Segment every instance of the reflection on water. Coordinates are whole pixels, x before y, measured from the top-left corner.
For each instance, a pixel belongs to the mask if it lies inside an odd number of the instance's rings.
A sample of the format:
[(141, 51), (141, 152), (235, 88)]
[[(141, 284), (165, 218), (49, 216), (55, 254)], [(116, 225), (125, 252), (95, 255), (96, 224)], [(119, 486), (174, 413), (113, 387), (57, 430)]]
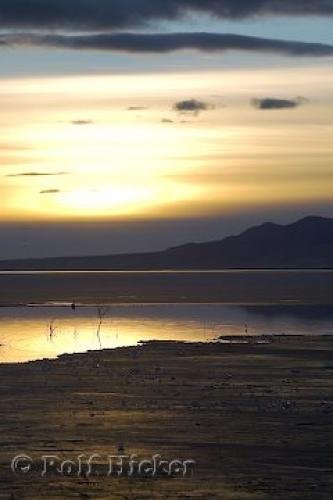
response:
[(251, 334), (333, 334), (333, 307), (309, 306), (281, 306), (267, 307), (259, 306), (249, 307), (208, 304), (187, 304), (165, 305), (113, 305), (99, 310), (95, 307), (77, 307), (74, 312), (68, 305), (29, 307), (0, 308), (0, 362), (24, 361), (56, 356), (63, 353), (69, 353), (131, 345), (135, 345), (141, 340), (159, 339), (166, 340), (207, 341), (222, 335), (243, 335), (246, 329)]

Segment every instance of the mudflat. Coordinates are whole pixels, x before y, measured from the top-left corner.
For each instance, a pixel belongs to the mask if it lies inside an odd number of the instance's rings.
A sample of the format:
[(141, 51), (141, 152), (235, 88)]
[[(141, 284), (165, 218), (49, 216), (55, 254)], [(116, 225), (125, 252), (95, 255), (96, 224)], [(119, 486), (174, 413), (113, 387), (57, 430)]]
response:
[[(216, 343), (150, 342), (139, 346), (61, 356), (54, 360), (45, 360), (23, 364), (0, 364), (0, 468), (0, 498), (27, 499), (97, 498), (102, 499), (178, 498), (259, 499), (330, 499), (333, 495), (332, 459), (333, 411), (333, 337), (281, 337), (267, 343)], [(143, 474), (106, 474), (109, 455), (137, 456), (139, 461), (159, 455), (169, 462), (175, 459), (194, 461), (185, 477), (176, 469), (170, 476), (160, 471), (154, 476), (149, 469)], [(93, 469), (78, 468), (78, 456), (92, 457)], [(54, 464), (49, 461), (43, 477), (43, 460), (44, 456), (56, 456)], [(71, 470), (58, 468), (63, 460), (74, 462)], [(23, 454), (28, 456), (12, 463), (14, 457)]]

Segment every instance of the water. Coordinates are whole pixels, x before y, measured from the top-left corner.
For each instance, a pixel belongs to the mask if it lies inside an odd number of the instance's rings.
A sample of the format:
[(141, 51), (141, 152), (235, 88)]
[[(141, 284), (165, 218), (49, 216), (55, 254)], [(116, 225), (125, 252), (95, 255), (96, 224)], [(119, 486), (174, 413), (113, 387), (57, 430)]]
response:
[[(333, 334), (333, 271), (314, 270), (227, 270), (215, 271), (95, 272), (73, 272), (69, 271), (47, 272), (0, 272), (0, 351), (0, 362), (26, 361), (56, 356), (63, 353), (82, 352), (91, 349), (110, 348), (137, 344), (140, 340), (163, 339), (171, 340), (204, 341), (215, 339), (221, 335), (243, 335), (247, 328), (248, 334)], [(111, 304), (101, 322), (99, 336), (98, 331), (99, 318), (97, 308), (96, 304)], [(72, 301), (79, 305), (73, 312), (69, 306)]]
[(78, 306), (74, 312), (69, 305), (49, 305), (29, 307), (0, 307), (0, 362), (19, 362), (45, 358), (53, 358), (60, 354), (131, 345), (136, 345), (139, 341), (156, 339), (169, 340), (202, 341), (212, 340), (221, 335), (244, 335), (246, 326), (250, 335), (267, 334), (333, 334), (333, 306), (307, 305), (244, 306), (215, 304), (142, 304), (112, 305), (101, 311), (106, 314), (102, 318), (99, 337), (97, 333), (100, 320), (97, 306)]
[(333, 271), (317, 270), (228, 270), (224, 271), (200, 271), (112, 272), (65, 272), (0, 272), (0, 305), (14, 305), (31, 303), (60, 302), (76, 302), (88, 305), (96, 303), (147, 303), (151, 302), (168, 303), (174, 302), (190, 303), (200, 303), (269, 304), (289, 303), (324, 304), (333, 304)]

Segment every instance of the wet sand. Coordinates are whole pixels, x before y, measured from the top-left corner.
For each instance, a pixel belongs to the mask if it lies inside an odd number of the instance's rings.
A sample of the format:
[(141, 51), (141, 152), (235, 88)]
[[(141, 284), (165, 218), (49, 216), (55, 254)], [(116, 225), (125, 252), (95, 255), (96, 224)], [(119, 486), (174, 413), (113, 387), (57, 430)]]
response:
[[(153, 342), (142, 346), (62, 356), (55, 360), (46, 360), (24, 364), (0, 365), (1, 396), (0, 423), (0, 499), (84, 498), (113, 499), (195, 498), (208, 499), (331, 499), (333, 494), (332, 460), (333, 402), (333, 337), (298, 338), (280, 338), (269, 344), (192, 344)], [(40, 477), (38, 459), (43, 455), (55, 455), (72, 460), (81, 453), (103, 455), (116, 454), (120, 452), (148, 458), (157, 453), (168, 459), (179, 458), (196, 460), (196, 465), (190, 477), (114, 477), (78, 475), (63, 478), (51, 471), (44, 479)], [(11, 473), (10, 464), (13, 457), (22, 453), (32, 456), (37, 469), (25, 475)]]

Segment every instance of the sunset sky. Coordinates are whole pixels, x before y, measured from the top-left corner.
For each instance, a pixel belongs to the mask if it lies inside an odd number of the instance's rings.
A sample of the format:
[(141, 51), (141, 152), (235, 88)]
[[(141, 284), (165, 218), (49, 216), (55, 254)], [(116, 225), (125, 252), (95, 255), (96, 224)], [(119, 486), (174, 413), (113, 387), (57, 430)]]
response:
[(2, 0), (0, 7), (0, 147), (1, 151), (0, 214), (1, 243), (0, 258), (150, 250), (194, 240), (216, 239), (266, 220), (288, 222), (309, 214), (333, 216), (332, 114), (333, 104), (333, 4), (330, 0), (260, 1), (134, 0), (106, 2), (102, 0), (44, 0), (42, 8), (37, 0), (31, 0), (28, 11), (24, 0)]

